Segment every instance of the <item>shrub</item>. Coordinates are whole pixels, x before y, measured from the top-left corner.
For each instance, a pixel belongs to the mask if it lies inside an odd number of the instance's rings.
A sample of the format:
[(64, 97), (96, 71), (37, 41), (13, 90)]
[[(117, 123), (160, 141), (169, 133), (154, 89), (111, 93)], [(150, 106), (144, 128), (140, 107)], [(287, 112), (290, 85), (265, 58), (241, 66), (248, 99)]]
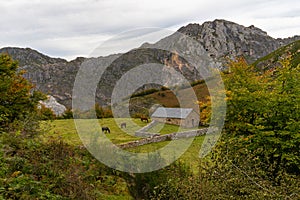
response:
[(23, 127), (32, 127), (32, 132), (37, 123), (32, 123), (29, 121), (36, 120), (36, 118), (32, 116), (36, 113), (38, 102), (46, 98), (46, 96), (41, 93), (36, 91), (31, 92), (34, 88), (32, 84), (22, 76), (25, 71), (18, 71), (18, 63), (14, 61), (7, 55), (1, 54), (0, 57), (0, 128), (10, 131), (21, 130), (24, 134), (27, 130)]
[(40, 105), (40, 108), (38, 110), (38, 116), (40, 120), (52, 120), (56, 119), (56, 116), (52, 110), (53, 109), (48, 108), (43, 105)]

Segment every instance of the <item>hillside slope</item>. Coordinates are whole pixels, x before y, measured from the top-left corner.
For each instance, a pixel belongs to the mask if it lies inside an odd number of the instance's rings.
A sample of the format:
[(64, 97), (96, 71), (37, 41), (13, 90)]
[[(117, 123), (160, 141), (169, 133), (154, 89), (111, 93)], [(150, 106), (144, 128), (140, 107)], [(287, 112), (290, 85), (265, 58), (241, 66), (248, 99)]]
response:
[(299, 63), (300, 65), (300, 40), (298, 40), (278, 49), (275, 51), (259, 59), (255, 62), (253, 63), (258, 69), (265, 70), (273, 68), (279, 66), (281, 66), (280, 61), (281, 61), (289, 56), (291, 56), (291, 63), (292, 67), (296, 67)]
[[(277, 49), (289, 43), (300, 39), (300, 36), (283, 39), (275, 39), (267, 35), (267, 33), (253, 26), (247, 27), (231, 22), (223, 20), (216, 20), (211, 22), (206, 22), (202, 24), (190, 24), (179, 29), (178, 32), (163, 39), (154, 44), (145, 43), (140, 48), (134, 49), (126, 53), (95, 58), (77, 58), (69, 62), (63, 59), (49, 57), (31, 49), (13, 48), (12, 47), (0, 49), (0, 53), (8, 53), (15, 59), (19, 61), (20, 67), (28, 72), (24, 76), (36, 85), (36, 88), (55, 97), (58, 102), (70, 108), (72, 100), (72, 91), (75, 78), (79, 68), (83, 63), (89, 67), (94, 67), (97, 72), (99, 67), (107, 63), (111, 63), (100, 80), (96, 94), (96, 101), (103, 105), (109, 105), (112, 91), (117, 81), (127, 72), (137, 66), (147, 63), (153, 63), (175, 69), (175, 71), (181, 73), (188, 81), (193, 82), (202, 78), (196, 68), (200, 66), (204, 67), (211, 66), (222, 70), (226, 67), (227, 59), (242, 55), (251, 63), (261, 57), (265, 56)], [(176, 54), (176, 46), (180, 47), (180, 43), (183, 37), (176, 37), (179, 33), (189, 36), (199, 43), (197, 49), (189, 49), (189, 46), (183, 50), (186, 55), (190, 55), (190, 52), (195, 52), (202, 57), (196, 63), (197, 67)], [(170, 71), (170, 76), (165, 79), (163, 83), (169, 86), (181, 83), (176, 79), (172, 78), (174, 73)], [(140, 90), (148, 89), (155, 86), (148, 84), (141, 86)], [(160, 50), (158, 49), (170, 49), (175, 50), (171, 52)]]

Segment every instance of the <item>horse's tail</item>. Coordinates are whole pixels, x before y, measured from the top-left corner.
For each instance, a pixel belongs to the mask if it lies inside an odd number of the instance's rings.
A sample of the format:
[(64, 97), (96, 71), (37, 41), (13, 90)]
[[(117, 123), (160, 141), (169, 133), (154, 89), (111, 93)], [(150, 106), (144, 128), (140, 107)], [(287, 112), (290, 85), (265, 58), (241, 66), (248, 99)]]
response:
[(109, 128), (107, 129), (108, 133), (110, 133), (110, 129)]

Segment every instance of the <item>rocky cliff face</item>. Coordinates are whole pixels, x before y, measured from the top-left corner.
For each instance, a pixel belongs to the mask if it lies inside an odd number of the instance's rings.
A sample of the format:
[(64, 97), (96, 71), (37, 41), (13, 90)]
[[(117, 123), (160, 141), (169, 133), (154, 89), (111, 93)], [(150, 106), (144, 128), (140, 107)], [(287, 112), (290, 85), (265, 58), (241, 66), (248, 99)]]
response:
[(274, 51), (280, 47), (292, 42), (300, 39), (300, 36), (296, 36), (284, 39), (275, 39), (271, 37), (264, 31), (252, 25), (252, 26), (247, 27), (231, 22), (223, 20), (216, 20), (212, 22), (206, 22), (201, 25), (197, 24), (190, 24), (179, 29), (178, 31), (187, 35), (188, 35), (198, 41), (205, 49), (208, 55), (211, 57), (217, 62), (221, 63), (223, 66), (226, 62), (226, 57), (231, 58), (238, 56), (243, 56), (251, 63), (264, 56)]
[[(267, 35), (267, 33), (253, 26), (247, 27), (223, 20), (216, 20), (212, 22), (206, 22), (201, 25), (197, 24), (190, 24), (179, 29), (178, 32), (188, 36), (196, 40), (199, 44), (196, 49), (189, 49), (189, 43), (183, 53), (188, 56), (193, 52), (201, 56), (202, 59), (193, 64), (177, 55), (176, 52), (180, 52), (180, 41), (185, 40), (184, 37), (178, 36), (176, 33), (160, 40), (154, 44), (145, 44), (138, 48), (130, 51), (124, 54), (113, 55), (105, 57), (93, 58), (77, 58), (69, 62), (63, 59), (49, 57), (29, 48), (24, 49), (20, 48), (6, 48), (0, 49), (0, 53), (9, 53), (14, 59), (19, 61), (20, 67), (28, 72), (24, 76), (33, 82), (39, 90), (54, 97), (60, 103), (69, 108), (71, 107), (72, 93), (73, 86), (78, 69), (83, 63), (90, 67), (95, 66), (95, 71), (99, 67), (106, 63), (111, 63), (103, 75), (98, 86), (96, 97), (97, 102), (104, 104), (108, 104), (110, 100), (110, 96), (115, 83), (128, 71), (136, 66), (146, 63), (154, 63), (161, 64), (174, 69), (182, 74), (190, 81), (194, 81), (201, 78), (200, 74), (195, 69), (196, 65), (204, 66), (209, 65), (220, 69), (224, 69), (228, 57), (232, 58), (243, 55), (250, 63), (266, 55), (280, 47), (296, 40), (300, 40), (300, 36), (293, 37), (285, 39), (275, 39)], [(166, 84), (171, 85), (178, 84), (177, 80), (170, 78), (169, 80), (165, 80)], [(173, 53), (166, 51), (160, 49), (174, 49)], [(150, 85), (141, 87), (142, 90), (153, 86)]]

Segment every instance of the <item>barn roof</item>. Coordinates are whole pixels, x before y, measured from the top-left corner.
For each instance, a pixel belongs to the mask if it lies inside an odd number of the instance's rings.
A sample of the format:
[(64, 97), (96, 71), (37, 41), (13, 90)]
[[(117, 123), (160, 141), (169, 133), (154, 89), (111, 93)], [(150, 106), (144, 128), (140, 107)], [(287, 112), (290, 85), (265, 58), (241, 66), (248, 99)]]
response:
[(170, 108), (158, 107), (155, 112), (151, 115), (151, 117), (166, 118), (175, 118), (184, 119), (194, 110), (191, 108)]

